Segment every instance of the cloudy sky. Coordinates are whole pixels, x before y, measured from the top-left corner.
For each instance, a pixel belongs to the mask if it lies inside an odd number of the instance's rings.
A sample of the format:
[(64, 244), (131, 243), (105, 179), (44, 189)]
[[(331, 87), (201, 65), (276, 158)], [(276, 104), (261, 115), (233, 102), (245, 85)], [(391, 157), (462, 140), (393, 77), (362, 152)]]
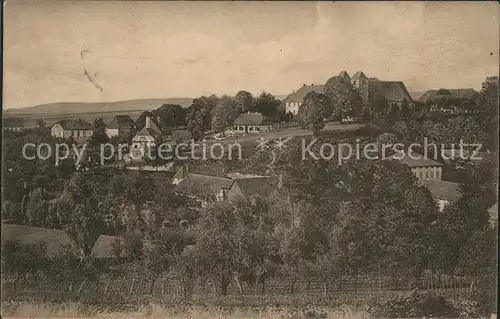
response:
[[(97, 1), (59, 2), (7, 0), (4, 10), (4, 108), (16, 108), (51, 102), (83, 102), (112, 101), (145, 98), (194, 97), (210, 93), (234, 95), (241, 88), (257, 95), (263, 90), (279, 95), (286, 94), (306, 83), (324, 83), (330, 77), (345, 69), (351, 74), (362, 69), (367, 75), (385, 80), (403, 80), (410, 91), (423, 91), (427, 89), (472, 87), (478, 89), (486, 76), (499, 74), (499, 28), (500, 6), (494, 2), (471, 3), (401, 2), (397, 3), (325, 2), (283, 2), (273, 3), (239, 2), (103, 2)], [(84, 69), (102, 90), (93, 85), (85, 74)]]

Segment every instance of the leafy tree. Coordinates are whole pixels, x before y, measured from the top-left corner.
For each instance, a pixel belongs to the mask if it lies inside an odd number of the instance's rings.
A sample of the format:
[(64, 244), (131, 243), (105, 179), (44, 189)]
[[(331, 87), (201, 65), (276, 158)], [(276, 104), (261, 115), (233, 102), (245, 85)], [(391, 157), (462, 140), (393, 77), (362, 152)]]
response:
[[(254, 101), (254, 105), (255, 111), (267, 117), (276, 118), (280, 118), (280, 116), (284, 116), (284, 112), (278, 109), (281, 103), (281, 102), (275, 98), (272, 94), (266, 92), (262, 92)], [(280, 112), (281, 111), (281, 115)]]
[(59, 221), (72, 241), (76, 250), (76, 254), (81, 263), (87, 263), (91, 254), (93, 246), (103, 231), (104, 223), (102, 218), (105, 213), (103, 205), (99, 205), (99, 197), (102, 193), (102, 186), (97, 186), (102, 183), (97, 176), (92, 174), (76, 173), (68, 182), (65, 187), (63, 194), (57, 200), (57, 212), (59, 217)]
[(250, 93), (246, 91), (239, 91), (234, 97), (234, 101), (236, 105), (236, 107), (239, 111), (239, 113), (245, 113), (250, 111), (254, 111), (254, 99), (251, 93)]
[(171, 127), (175, 128), (177, 127), (186, 126), (186, 116), (187, 110), (181, 106), (176, 104), (163, 104), (161, 107), (154, 111), (155, 115), (159, 116), (163, 121), (167, 127)]
[(89, 144), (94, 146), (106, 143), (110, 140), (109, 139), (106, 133), (106, 125), (102, 117), (98, 117), (100, 118), (95, 119), (93, 126), (93, 133), (90, 139), (89, 140)]
[(227, 289), (232, 279), (240, 277), (249, 264), (249, 257), (245, 252), (245, 231), (243, 218), (238, 212), (232, 204), (225, 202), (216, 202), (206, 208), (205, 212), (195, 227), (196, 241), (195, 249), (196, 263), (198, 266), (198, 273), (205, 275), (214, 276), (221, 285), (221, 291), (223, 295), (227, 295)]
[(359, 118), (362, 116), (363, 99), (352, 85), (346, 82), (339, 76), (336, 76), (329, 79), (326, 83), (324, 92), (330, 100), (332, 107), (333, 117), (342, 120), (346, 117)]
[(235, 100), (228, 96), (222, 96), (218, 101), (212, 111), (212, 119), (211, 128), (216, 131), (220, 131), (229, 126), (233, 123), (235, 119), (239, 116), (240, 112)]
[(330, 101), (327, 95), (321, 93), (317, 93), (313, 91), (305, 96), (303, 102), (300, 107), (297, 115), (297, 119), (300, 124), (304, 127), (312, 127), (316, 135), (324, 126), (324, 122), (331, 114), (332, 110), (331, 106)]
[(215, 95), (211, 95), (213, 96), (207, 97), (203, 96), (199, 98), (193, 100), (192, 105), (188, 108), (186, 116), (186, 122), (188, 129), (191, 134), (192, 139), (197, 140), (203, 139), (205, 132), (210, 129), (212, 120), (212, 111), (217, 103), (218, 99)]
[(44, 120), (40, 119), (38, 119), (37, 122), (37, 127), (41, 129), (45, 128), (46, 126), (46, 122)]

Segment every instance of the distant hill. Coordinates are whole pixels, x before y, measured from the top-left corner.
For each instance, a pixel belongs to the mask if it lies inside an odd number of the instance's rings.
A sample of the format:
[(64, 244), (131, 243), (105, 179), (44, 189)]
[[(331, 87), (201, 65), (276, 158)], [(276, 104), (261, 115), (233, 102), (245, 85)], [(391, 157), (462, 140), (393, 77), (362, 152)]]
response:
[(169, 98), (167, 99), (145, 99), (110, 102), (85, 103), (81, 102), (62, 102), (39, 105), (25, 108), (15, 109), (9, 109), (3, 110), (4, 115), (19, 115), (28, 114), (33, 115), (37, 114), (42, 115), (55, 114), (59, 115), (66, 114), (80, 114), (91, 113), (114, 112), (139, 111), (154, 110), (164, 104), (178, 104), (184, 107), (189, 107), (192, 102), (193, 98)]

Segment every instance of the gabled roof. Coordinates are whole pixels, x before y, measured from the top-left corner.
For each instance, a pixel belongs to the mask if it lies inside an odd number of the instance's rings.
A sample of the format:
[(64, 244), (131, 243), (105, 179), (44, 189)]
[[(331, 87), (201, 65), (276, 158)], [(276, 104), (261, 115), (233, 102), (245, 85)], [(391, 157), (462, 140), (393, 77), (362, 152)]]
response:
[(461, 194), (458, 183), (451, 182), (447, 181), (430, 179), (428, 180), (423, 180), (423, 184), (427, 187), (435, 199), (441, 200), (445, 200), (451, 203), (455, 203), (461, 196)]
[(324, 90), (325, 85), (309, 85), (311, 86), (304, 85), (299, 89), (295, 92), (289, 95), (284, 101), (287, 102), (303, 102), (304, 99), (307, 94), (313, 91), (317, 93), (322, 93)]
[(97, 258), (115, 258), (117, 257), (114, 252), (115, 248), (114, 249), (115, 242), (118, 241), (121, 248), (120, 257), (125, 257), (127, 256), (125, 248), (125, 244), (123, 239), (115, 236), (101, 235), (96, 242), (92, 249), (92, 254)]
[(179, 168), (173, 176), (172, 179), (176, 179), (175, 178), (179, 179), (183, 179), (189, 175), (188, 169), (185, 167), (187, 166), (183, 166)]
[(135, 122), (127, 115), (116, 115), (109, 123), (107, 126), (108, 129), (130, 129), (136, 126)]
[(244, 113), (239, 116), (233, 123), (233, 125), (240, 125), (244, 126), (257, 125), (264, 125), (271, 124), (273, 123), (271, 119), (267, 118), (260, 113)]
[(65, 130), (92, 130), (93, 128), (91, 124), (81, 119), (74, 120), (70, 119), (66, 119), (68, 120), (62, 120), (57, 122), (53, 124), (53, 126), (57, 124), (61, 125), (61, 127)]
[(411, 167), (420, 167), (437, 166), (441, 166), (444, 165), (432, 159), (427, 158), (429, 159), (424, 158), (424, 155), (413, 152), (409, 154), (405, 151), (404, 154), (397, 153), (387, 157), (388, 160), (398, 160), (407, 165)]
[(471, 100), (476, 98), (480, 94), (471, 88), (466, 88), (464, 89), (449, 89), (429, 90), (425, 92), (422, 96), (420, 96), (418, 100), (422, 102), (432, 101), (432, 100), (441, 98), (446, 97), (450, 97), (462, 99), (467, 99)]
[(357, 71), (352, 77), (351, 79), (353, 80), (357, 80), (362, 77), (367, 78), (365, 74), (361, 71)]
[(347, 71), (344, 70), (339, 73), (339, 77), (340, 77), (345, 81), (350, 82), (351, 78), (347, 72)]
[(370, 85), (375, 87), (376, 91), (383, 96), (390, 102), (401, 102), (406, 99), (409, 103), (413, 101), (403, 82), (399, 81), (382, 81), (370, 79)]
[(266, 176), (256, 177), (243, 178), (235, 179), (233, 183), (237, 185), (241, 191), (242, 195), (246, 197), (257, 195), (265, 196), (270, 194), (274, 190), (277, 188), (277, 182), (278, 182), (277, 178)]
[(16, 240), (22, 245), (33, 245), (42, 244), (46, 245), (47, 257), (54, 257), (63, 253), (68, 245), (72, 245), (72, 242), (64, 230), (49, 229), (36, 227), (8, 224), (2, 224), (2, 241), (7, 240)]
[(174, 191), (178, 193), (199, 197), (208, 199), (214, 197), (223, 189), (229, 189), (233, 181), (229, 178), (195, 174), (190, 173), (175, 187)]
[(137, 137), (144, 136), (151, 136), (155, 138), (157, 138), (162, 134), (157, 131), (151, 128), (147, 128), (145, 127), (138, 132), (137, 132), (135, 136)]

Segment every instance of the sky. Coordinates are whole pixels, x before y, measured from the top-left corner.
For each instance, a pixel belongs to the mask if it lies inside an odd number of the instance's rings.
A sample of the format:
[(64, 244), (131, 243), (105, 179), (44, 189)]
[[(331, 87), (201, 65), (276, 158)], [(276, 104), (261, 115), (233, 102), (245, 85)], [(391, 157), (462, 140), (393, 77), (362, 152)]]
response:
[(441, 88), (479, 88), (486, 76), (499, 74), (499, 53), (500, 5), (494, 2), (204, 2), (62, 1), (58, 2), (7, 0), (4, 4), (4, 57), (3, 108), (18, 108), (53, 102), (96, 102), (151, 98), (196, 97), (213, 93), (234, 95), (241, 89), (256, 95), (263, 91), (285, 96), (305, 84), (322, 84), (345, 69), (352, 75), (360, 69), (368, 76), (386, 80), (402, 80), (410, 92)]

